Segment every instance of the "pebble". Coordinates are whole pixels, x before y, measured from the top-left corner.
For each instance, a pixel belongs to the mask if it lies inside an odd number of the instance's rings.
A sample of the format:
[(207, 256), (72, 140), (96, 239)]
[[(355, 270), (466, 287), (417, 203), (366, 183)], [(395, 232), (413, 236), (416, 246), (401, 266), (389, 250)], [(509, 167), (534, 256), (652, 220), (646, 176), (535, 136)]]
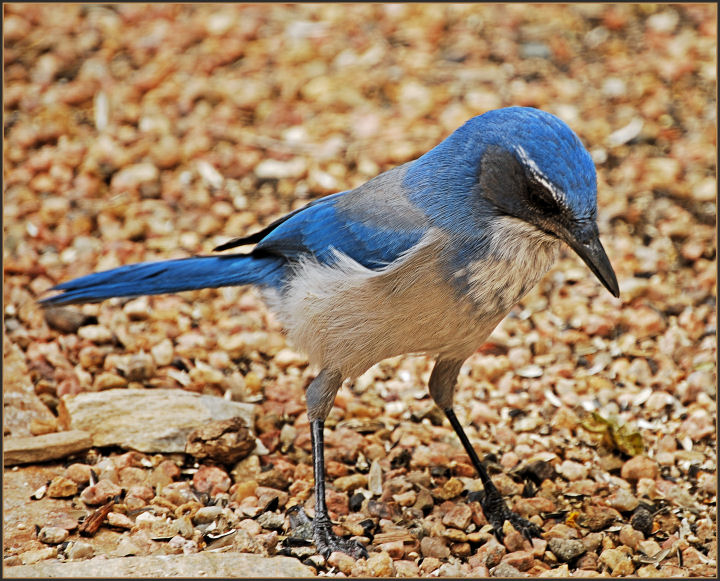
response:
[(52, 498), (65, 498), (73, 496), (78, 493), (78, 484), (72, 479), (62, 476), (57, 476), (49, 483), (46, 495)]
[(219, 506), (206, 506), (198, 509), (193, 516), (192, 519), (195, 524), (207, 524), (215, 520), (223, 514), (223, 508)]
[(278, 513), (272, 512), (264, 512), (257, 517), (257, 521), (263, 528), (271, 530), (278, 530), (282, 529), (285, 523), (285, 519), (284, 515)]
[(327, 559), (328, 566), (335, 567), (341, 572), (347, 575), (350, 574), (355, 564), (355, 559), (349, 555), (338, 551), (333, 551)]
[(64, 528), (52, 526), (47, 526), (40, 529), (38, 533), (38, 540), (44, 543), (56, 545), (65, 541), (69, 535), (69, 531)]
[(589, 471), (588, 467), (580, 463), (568, 460), (564, 460), (560, 465), (556, 467), (556, 471), (565, 478), (570, 481), (574, 481), (586, 478)]
[(108, 525), (124, 529), (130, 529), (134, 526), (134, 522), (128, 516), (124, 514), (110, 511), (107, 516), (107, 521)]
[(468, 505), (464, 503), (457, 503), (448, 511), (444, 515), (442, 519), (442, 523), (447, 526), (456, 528), (464, 531), (470, 523), (472, 516), (472, 511)]
[(628, 554), (619, 549), (612, 548), (603, 550), (599, 557), (599, 562), (608, 567), (611, 571), (612, 576), (627, 576), (634, 573), (634, 567)]
[(633, 482), (637, 482), (641, 478), (657, 479), (659, 472), (659, 466), (655, 461), (645, 456), (635, 456), (624, 463), (621, 469), (621, 477), (626, 480)]
[(392, 558), (385, 552), (371, 554), (367, 560), (366, 565), (366, 569), (372, 578), (386, 578), (395, 576), (396, 570)]
[(232, 482), (225, 470), (216, 466), (202, 465), (193, 476), (193, 487), (200, 492), (209, 492), (211, 496), (215, 496), (219, 493), (228, 491)]
[(534, 557), (532, 553), (525, 551), (515, 551), (506, 554), (502, 559), (501, 564), (504, 563), (510, 565), (520, 571), (527, 571), (534, 565)]
[(91, 543), (81, 540), (77, 540), (72, 542), (65, 552), (69, 560), (76, 560), (89, 559), (95, 555), (95, 549)]
[(150, 352), (157, 366), (161, 367), (170, 365), (174, 358), (174, 348), (171, 339), (166, 338), (150, 348)]
[(447, 545), (446, 541), (443, 537), (427, 536), (421, 540), (420, 546), (421, 554), (425, 557), (433, 557), (439, 559), (447, 559), (450, 555), (450, 550)]
[(333, 486), (338, 490), (345, 492), (351, 493), (359, 488), (366, 488), (368, 485), (368, 479), (367, 475), (361, 474), (351, 474), (353, 475), (342, 476), (333, 480)]
[(515, 578), (522, 577), (526, 576), (520, 570), (513, 566), (504, 562), (502, 562), (494, 568), (491, 572), (493, 577), (504, 578)]
[(548, 542), (548, 547), (553, 554), (562, 562), (569, 562), (586, 552), (586, 548), (582, 541), (573, 539), (569, 539), (551, 538)]
[(635, 510), (639, 504), (638, 498), (625, 488), (619, 488), (618, 490), (608, 496), (606, 501), (608, 505), (617, 510), (623, 512), (629, 512)]
[(94, 343), (101, 344), (111, 343), (114, 337), (111, 331), (107, 327), (100, 325), (86, 325), (79, 328), (77, 332), (78, 336), (81, 338)]
[(107, 479), (101, 479), (94, 485), (86, 487), (81, 493), (80, 498), (82, 501), (91, 506), (103, 504), (121, 494), (122, 488), (113, 482)]
[(616, 509), (599, 505), (589, 505), (580, 515), (577, 520), (578, 524), (594, 532), (603, 530), (615, 522), (623, 519)]
[(640, 531), (636, 530), (632, 525), (626, 523), (621, 529), (619, 535), (620, 542), (634, 550), (638, 548), (640, 542), (644, 541), (644, 534)]
[(395, 571), (395, 576), (401, 578), (415, 578), (419, 577), (420, 573), (420, 569), (418, 565), (413, 561), (401, 559), (399, 560), (395, 560), (393, 564)]
[(486, 543), (480, 546), (476, 552), (476, 555), (480, 563), (490, 568), (497, 566), (501, 562), (502, 558), (506, 553), (506, 548), (497, 541), (495, 537), (491, 537)]

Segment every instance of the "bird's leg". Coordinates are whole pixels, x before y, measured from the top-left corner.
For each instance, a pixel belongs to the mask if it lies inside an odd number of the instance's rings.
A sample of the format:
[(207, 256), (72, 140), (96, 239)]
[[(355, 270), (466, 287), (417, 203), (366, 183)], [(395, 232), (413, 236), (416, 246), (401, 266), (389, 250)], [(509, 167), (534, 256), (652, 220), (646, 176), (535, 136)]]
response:
[(312, 420), (311, 425), (311, 439), (313, 456), (315, 503), (315, 516), (313, 522), (313, 534), (316, 547), (319, 553), (327, 559), (332, 552), (340, 551), (356, 558), (368, 557), (367, 551), (363, 545), (356, 541), (342, 538), (334, 533), (326, 504), (325, 490), (324, 449), (323, 431), (324, 425), (324, 420)]
[(460, 440), (472, 463), (479, 475), (484, 487), (484, 496), (482, 502), (483, 511), (498, 538), (503, 539), (503, 524), (507, 520), (530, 541), (532, 537), (540, 537), (543, 531), (535, 524), (510, 510), (477, 455), (455, 414), (451, 407), (443, 410)]
[(482, 502), (483, 511), (498, 538), (503, 539), (503, 524), (507, 520), (528, 539), (534, 536), (538, 537), (543, 533), (537, 525), (511, 511), (506, 504), (477, 455), (469, 440), (452, 407), (455, 384), (462, 362), (458, 360), (438, 360), (434, 368), (429, 381), (430, 394), (438, 405), (444, 412), (466, 451), (482, 482), (484, 489), (484, 496)]
[(343, 377), (339, 372), (324, 368), (309, 385), (306, 394), (306, 402), (310, 421), (314, 479), (315, 505), (315, 516), (312, 522), (313, 538), (318, 552), (326, 558), (334, 551), (340, 551), (348, 554), (356, 558), (369, 556), (366, 550), (359, 542), (341, 538), (334, 533), (326, 504), (325, 487), (324, 441), (323, 433), (324, 422), (332, 407), (337, 392), (343, 381)]

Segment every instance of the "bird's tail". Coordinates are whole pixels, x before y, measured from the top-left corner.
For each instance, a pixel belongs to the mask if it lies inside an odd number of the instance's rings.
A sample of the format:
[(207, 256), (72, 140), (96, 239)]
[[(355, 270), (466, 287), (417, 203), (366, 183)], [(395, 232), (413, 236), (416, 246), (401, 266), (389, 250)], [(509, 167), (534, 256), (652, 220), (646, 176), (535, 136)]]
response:
[(99, 302), (112, 297), (125, 297), (171, 293), (190, 290), (252, 284), (271, 287), (278, 282), (282, 274), (283, 262), (278, 257), (247, 254), (232, 254), (234, 255), (201, 256), (163, 261), (138, 263), (80, 277), (57, 285), (51, 289), (63, 293), (40, 300), (42, 306), (56, 306), (70, 304)]

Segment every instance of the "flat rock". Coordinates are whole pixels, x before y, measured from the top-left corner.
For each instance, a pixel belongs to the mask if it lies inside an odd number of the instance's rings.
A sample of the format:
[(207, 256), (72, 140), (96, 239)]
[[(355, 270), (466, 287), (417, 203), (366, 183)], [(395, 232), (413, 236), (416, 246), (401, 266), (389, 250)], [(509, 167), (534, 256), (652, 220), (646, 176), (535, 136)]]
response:
[(3, 443), (3, 460), (5, 466), (39, 462), (63, 458), (72, 454), (89, 449), (93, 444), (91, 436), (88, 432), (80, 430), (71, 430), (69, 431), (57, 432), (29, 437), (7, 437)]
[(62, 396), (58, 410), (60, 423), (70, 429), (83, 430), (91, 434), (93, 446), (109, 446), (113, 445), (148, 453), (173, 453), (184, 452), (188, 436), (192, 431), (213, 421), (240, 417), (248, 427), (253, 425), (253, 405), (229, 401), (219, 397), (199, 394), (177, 389), (111, 389), (100, 392), (91, 392)]
[(200, 553), (185, 555), (174, 555), (110, 558), (94, 558), (86, 561), (70, 562), (47, 561), (31, 565), (4, 567), (4, 578), (73, 578), (106, 577), (109, 571), (114, 578), (135, 577), (157, 578), (174, 577), (197, 578), (201, 577), (220, 578), (224, 577), (245, 578), (264, 578), (309, 577), (315, 574), (313, 570), (291, 557), (278, 556), (270, 558), (252, 554), (236, 553)]

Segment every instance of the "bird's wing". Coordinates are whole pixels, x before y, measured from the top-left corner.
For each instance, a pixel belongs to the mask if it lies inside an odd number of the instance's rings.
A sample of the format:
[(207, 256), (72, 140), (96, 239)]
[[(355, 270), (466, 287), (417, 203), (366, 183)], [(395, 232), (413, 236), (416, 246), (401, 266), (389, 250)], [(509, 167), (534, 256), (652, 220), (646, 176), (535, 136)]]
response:
[(290, 260), (297, 260), (311, 255), (324, 264), (334, 262), (336, 250), (347, 255), (367, 268), (377, 269), (391, 263), (417, 243), (427, 229), (427, 220), (424, 214), (409, 202), (401, 184), (406, 167), (400, 166), (373, 179), (356, 189), (321, 198), (277, 220), (262, 230), (247, 237), (233, 240), (220, 246), (215, 250), (222, 250), (241, 245), (256, 243), (253, 253), (269, 253), (282, 255)]

